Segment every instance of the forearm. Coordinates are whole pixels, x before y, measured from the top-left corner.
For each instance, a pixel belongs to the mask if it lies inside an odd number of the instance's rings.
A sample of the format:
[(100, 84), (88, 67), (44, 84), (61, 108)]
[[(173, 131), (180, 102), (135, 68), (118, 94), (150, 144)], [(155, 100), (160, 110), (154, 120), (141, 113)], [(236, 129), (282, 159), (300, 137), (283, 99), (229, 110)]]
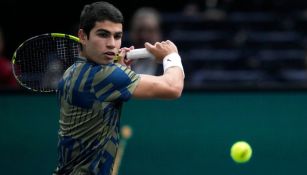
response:
[(170, 95), (176, 98), (180, 97), (184, 86), (184, 74), (181, 68), (177, 67), (169, 67), (164, 73), (162, 77), (166, 86), (170, 89)]
[(171, 94), (171, 97), (177, 98), (180, 97), (183, 89), (184, 83), (184, 75), (185, 77), (184, 70), (182, 64), (180, 55), (177, 53), (175, 52), (168, 55), (163, 59), (163, 63), (164, 73), (162, 77), (163, 77), (165, 82), (170, 89)]
[(160, 43), (156, 43), (154, 46), (147, 43), (146, 47), (155, 57), (158, 62), (163, 60), (163, 64), (164, 72), (162, 76), (141, 75), (140, 80), (133, 93), (133, 96), (137, 98), (152, 98), (171, 99), (175, 99), (180, 97), (182, 93), (184, 84), (184, 76), (185, 78), (184, 70), (182, 64), (180, 55), (178, 53), (176, 46), (170, 41)]

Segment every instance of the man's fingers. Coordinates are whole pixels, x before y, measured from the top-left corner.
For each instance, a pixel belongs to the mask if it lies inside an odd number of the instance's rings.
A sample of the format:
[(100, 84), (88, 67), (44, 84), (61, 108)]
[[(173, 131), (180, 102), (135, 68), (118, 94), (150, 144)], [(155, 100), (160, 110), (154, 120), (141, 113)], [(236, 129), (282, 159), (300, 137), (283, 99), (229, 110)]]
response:
[(154, 46), (148, 42), (146, 42), (145, 45), (146, 48), (153, 48)]

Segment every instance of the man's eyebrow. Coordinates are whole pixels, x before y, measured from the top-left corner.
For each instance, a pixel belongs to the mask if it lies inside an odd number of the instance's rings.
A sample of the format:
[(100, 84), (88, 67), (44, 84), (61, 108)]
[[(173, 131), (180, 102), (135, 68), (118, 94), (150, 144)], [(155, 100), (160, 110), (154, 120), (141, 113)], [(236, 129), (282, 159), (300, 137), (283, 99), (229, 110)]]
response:
[(99, 29), (95, 32), (99, 32), (112, 33), (110, 31), (103, 29)]
[(115, 32), (115, 35), (122, 35), (123, 34), (122, 30), (121, 32)]
[[(110, 34), (111, 34), (111, 32), (107, 30), (103, 29), (99, 29), (95, 32), (104, 32)], [(121, 31), (119, 32), (115, 32), (114, 34), (116, 35), (120, 35), (124, 33)]]

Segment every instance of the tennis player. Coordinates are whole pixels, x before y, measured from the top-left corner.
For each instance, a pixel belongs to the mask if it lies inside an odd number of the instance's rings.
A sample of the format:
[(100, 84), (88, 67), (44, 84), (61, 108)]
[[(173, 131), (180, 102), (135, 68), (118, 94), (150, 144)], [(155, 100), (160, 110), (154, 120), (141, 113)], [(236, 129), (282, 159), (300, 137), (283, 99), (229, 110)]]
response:
[[(80, 27), (78, 35), (82, 46), (78, 60), (69, 68), (65, 72), (59, 84), (59, 92), (58, 96), (60, 107), (58, 154), (58, 163), (54, 174), (59, 175), (112, 175), (113, 165), (119, 144), (120, 116), (122, 103), (133, 97), (149, 99), (153, 98), (172, 99), (180, 98), (183, 89), (184, 79), (184, 73), (177, 47), (170, 41), (157, 42), (153, 45), (145, 42), (145, 47), (155, 56), (157, 61), (163, 62), (164, 70), (164, 74), (160, 76), (144, 75), (137, 74), (129, 68), (131, 61), (124, 59), (127, 52), (134, 48), (121, 48), (121, 43), (123, 32), (123, 17), (121, 12), (111, 4), (106, 2), (96, 2), (83, 7), (80, 18)], [(114, 63), (113, 59), (118, 54), (122, 58), (118, 63)]]

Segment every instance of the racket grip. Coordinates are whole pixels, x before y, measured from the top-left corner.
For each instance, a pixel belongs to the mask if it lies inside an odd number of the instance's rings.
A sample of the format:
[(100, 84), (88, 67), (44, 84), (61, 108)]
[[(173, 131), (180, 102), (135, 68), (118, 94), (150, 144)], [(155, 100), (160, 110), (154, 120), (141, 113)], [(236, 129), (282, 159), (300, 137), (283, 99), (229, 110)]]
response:
[(139, 49), (135, 49), (131, 50), (128, 52), (127, 53), (127, 58), (130, 59), (136, 59), (145, 58), (154, 59), (154, 55), (153, 55), (145, 48), (141, 48)]

